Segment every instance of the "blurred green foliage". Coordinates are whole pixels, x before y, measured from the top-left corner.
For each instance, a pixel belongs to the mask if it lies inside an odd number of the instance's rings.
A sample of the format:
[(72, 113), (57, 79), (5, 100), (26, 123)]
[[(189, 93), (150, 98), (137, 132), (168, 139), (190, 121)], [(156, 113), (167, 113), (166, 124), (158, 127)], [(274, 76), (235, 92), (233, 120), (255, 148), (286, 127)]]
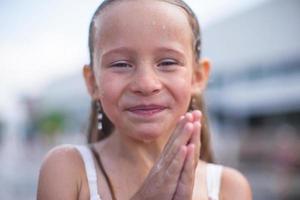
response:
[(63, 112), (59, 111), (52, 111), (41, 115), (38, 120), (37, 122), (37, 126), (40, 133), (43, 134), (50, 135), (48, 136), (54, 135), (59, 133), (63, 133), (65, 126), (65, 116)]

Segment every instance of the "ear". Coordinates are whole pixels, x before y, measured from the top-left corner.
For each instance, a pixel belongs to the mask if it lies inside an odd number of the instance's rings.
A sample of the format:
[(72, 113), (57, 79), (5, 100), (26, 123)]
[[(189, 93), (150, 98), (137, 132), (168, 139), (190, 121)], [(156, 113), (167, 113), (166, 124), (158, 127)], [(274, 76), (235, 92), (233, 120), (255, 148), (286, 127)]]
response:
[(194, 69), (193, 77), (192, 81), (192, 85), (193, 89), (192, 94), (195, 95), (203, 92), (206, 87), (208, 80), (210, 72), (211, 66), (211, 62), (207, 59), (203, 59), (199, 60)]
[(93, 100), (96, 100), (97, 94), (97, 89), (96, 82), (95, 78), (94, 73), (91, 66), (89, 65), (84, 65), (83, 70), (83, 74), (85, 81), (86, 86), (89, 93)]

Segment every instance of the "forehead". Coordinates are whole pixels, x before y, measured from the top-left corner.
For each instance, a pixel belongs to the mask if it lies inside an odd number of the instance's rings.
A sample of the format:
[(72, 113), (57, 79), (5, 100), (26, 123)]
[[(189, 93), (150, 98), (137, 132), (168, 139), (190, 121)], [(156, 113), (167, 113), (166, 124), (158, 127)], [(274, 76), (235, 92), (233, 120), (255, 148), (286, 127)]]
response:
[(103, 11), (95, 20), (94, 38), (97, 45), (101, 45), (101, 48), (114, 43), (122, 43), (122, 41), (130, 41), (136, 43), (140, 42), (145, 44), (145, 40), (158, 43), (165, 43), (171, 40), (181, 44), (182, 45), (190, 45), (192, 40), (192, 33), (187, 14), (181, 7), (162, 1), (144, 0), (136, 1), (132, 0), (130, 1), (122, 1), (114, 3), (105, 8)]

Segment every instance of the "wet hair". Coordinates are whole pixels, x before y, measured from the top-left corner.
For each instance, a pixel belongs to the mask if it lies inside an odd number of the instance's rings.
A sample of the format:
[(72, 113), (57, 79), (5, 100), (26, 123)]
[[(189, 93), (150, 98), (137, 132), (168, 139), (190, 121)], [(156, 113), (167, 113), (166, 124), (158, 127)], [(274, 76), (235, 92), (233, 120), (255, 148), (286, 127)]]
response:
[[(210, 138), (210, 133), (208, 125), (208, 120), (202, 95), (199, 94), (192, 97), (192, 99), (195, 101), (190, 103), (188, 110), (189, 111), (196, 109), (201, 110), (203, 115), (201, 123), (202, 124), (201, 133), (201, 148), (200, 159), (209, 162), (213, 162), (213, 156)], [(114, 126), (112, 122), (108, 118), (102, 110), (103, 115), (102, 124), (102, 130), (97, 130), (98, 122), (97, 118), (99, 106), (97, 106), (97, 102), (94, 100), (92, 100), (91, 105), (91, 109), (88, 127), (87, 133), (87, 137), (88, 143), (93, 143), (103, 139), (109, 136), (113, 132)], [(199, 23), (197, 18), (195, 14), (192, 10), (184, 1), (180, 0), (155, 0), (158, 1), (165, 2), (179, 7), (183, 9), (187, 15), (188, 20), (193, 34), (193, 46), (194, 56), (197, 61), (201, 58), (201, 36)], [(102, 13), (106, 9), (110, 6), (115, 3), (129, 1), (134, 1), (132, 0), (104, 0), (96, 10), (94, 14), (90, 23), (89, 30), (89, 45), (90, 65), (93, 69), (94, 61), (94, 55), (95, 29), (95, 25), (98, 15)]]

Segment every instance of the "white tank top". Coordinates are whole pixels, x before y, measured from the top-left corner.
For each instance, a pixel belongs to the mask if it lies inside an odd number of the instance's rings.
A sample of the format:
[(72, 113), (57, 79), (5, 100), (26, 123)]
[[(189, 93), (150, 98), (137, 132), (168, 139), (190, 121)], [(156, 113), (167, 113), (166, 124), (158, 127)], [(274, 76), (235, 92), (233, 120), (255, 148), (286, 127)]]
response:
[[(86, 173), (89, 187), (90, 195), (90, 200), (101, 200), (101, 198), (99, 194), (98, 193), (97, 181), (97, 177), (95, 165), (93, 158), (93, 155), (90, 149), (86, 146), (75, 146), (78, 151), (79, 151), (84, 163)], [(207, 187), (208, 191), (207, 191), (209, 199), (212, 200), (219, 200), (219, 195), (221, 179), (222, 170), (222, 166), (213, 164), (207, 164), (207, 177), (206, 175)]]

